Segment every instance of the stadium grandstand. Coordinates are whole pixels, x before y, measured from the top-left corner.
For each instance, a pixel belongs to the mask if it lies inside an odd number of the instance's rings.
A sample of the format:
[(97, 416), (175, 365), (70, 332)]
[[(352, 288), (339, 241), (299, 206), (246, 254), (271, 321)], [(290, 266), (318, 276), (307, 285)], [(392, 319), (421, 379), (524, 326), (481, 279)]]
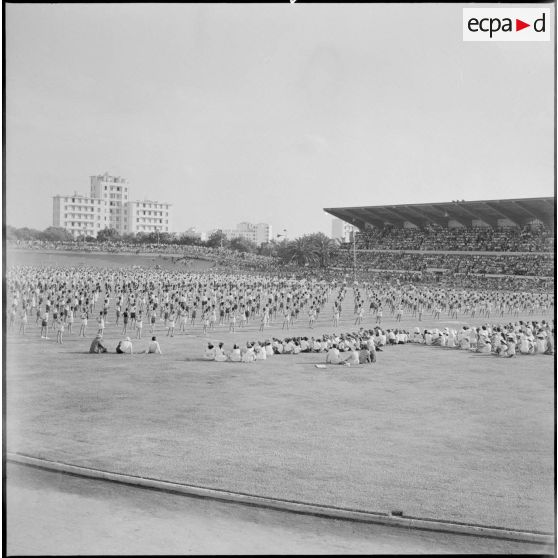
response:
[(515, 199), (393, 205), (328, 208), (324, 211), (356, 227), (357, 231), (350, 242), (343, 244), (344, 254), (339, 261), (340, 266), (368, 272), (410, 272), (431, 274), (441, 279), (445, 276), (492, 277), (544, 280), (550, 286), (554, 275), (555, 231), (555, 197), (540, 197)]

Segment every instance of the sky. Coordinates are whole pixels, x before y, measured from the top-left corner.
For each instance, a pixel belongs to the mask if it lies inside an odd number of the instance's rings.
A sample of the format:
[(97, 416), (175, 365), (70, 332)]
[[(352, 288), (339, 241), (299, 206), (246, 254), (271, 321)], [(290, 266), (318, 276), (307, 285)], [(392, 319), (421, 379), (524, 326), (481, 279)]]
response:
[(6, 224), (42, 229), (52, 225), (52, 195), (89, 191), (90, 176), (107, 173), (128, 179), (133, 199), (149, 199), (173, 203), (174, 230), (232, 228), (240, 221), (269, 222), (276, 233), (286, 230), (289, 238), (320, 231), (330, 235), (332, 218), (322, 208), (332, 207), (546, 196), (554, 196), (554, 30), (550, 42), (464, 42), (462, 36), (462, 8), (473, 4), (285, 4), (5, 4), (6, 106)]

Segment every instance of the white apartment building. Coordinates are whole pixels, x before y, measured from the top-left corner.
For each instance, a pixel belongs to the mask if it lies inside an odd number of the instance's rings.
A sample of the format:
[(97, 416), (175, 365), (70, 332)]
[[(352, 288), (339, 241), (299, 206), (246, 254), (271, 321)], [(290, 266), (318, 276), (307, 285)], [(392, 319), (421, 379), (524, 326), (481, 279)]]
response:
[(53, 200), (53, 225), (65, 228), (76, 237), (83, 235), (96, 236), (99, 231), (105, 228), (113, 228), (120, 234), (143, 232), (172, 232), (171, 204), (148, 200), (138, 201), (131, 201), (128, 181), (120, 177), (115, 177), (107, 173), (90, 177), (90, 196), (75, 193), (71, 195), (54, 195)]
[(108, 207), (108, 227), (113, 228), (121, 234), (132, 232), (128, 226), (129, 221), (128, 216), (127, 205), (129, 198), (129, 189), (128, 182), (123, 178), (110, 176), (107, 172), (103, 175), (91, 176), (91, 185), (90, 189), (91, 193), (91, 198), (97, 198), (107, 201)]
[(255, 225), (256, 229), (256, 238), (255, 243), (259, 246), (268, 242), (272, 241), (272, 226), (266, 223), (259, 223)]
[(53, 197), (53, 225), (57, 227), (62, 227), (72, 233), (75, 238), (82, 235), (95, 237), (99, 231), (108, 226), (108, 221), (107, 202), (103, 199), (92, 198), (82, 194), (75, 193), (71, 195), (57, 195)]
[(171, 232), (171, 204), (148, 200), (139, 201), (131, 201), (127, 203), (127, 224), (128, 230), (135, 233), (140, 232), (144, 233), (157, 232)]
[(232, 240), (234, 238), (242, 238), (253, 242), (258, 246), (272, 240), (272, 226), (266, 223), (253, 224), (248, 222), (240, 222), (235, 229), (224, 229), (223, 232), (228, 240)]
[(352, 238), (352, 231), (358, 231), (357, 228), (350, 224), (337, 218), (332, 218), (332, 231), (331, 238), (343, 242), (350, 242)]

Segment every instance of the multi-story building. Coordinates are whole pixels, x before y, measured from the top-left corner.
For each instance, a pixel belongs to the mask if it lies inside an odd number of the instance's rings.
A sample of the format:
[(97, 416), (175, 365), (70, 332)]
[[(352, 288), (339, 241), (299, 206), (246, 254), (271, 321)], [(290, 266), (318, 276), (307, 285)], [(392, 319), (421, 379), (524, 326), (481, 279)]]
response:
[(108, 228), (113, 228), (121, 234), (132, 232), (128, 226), (129, 221), (128, 216), (127, 205), (129, 198), (129, 189), (128, 182), (123, 178), (110, 176), (107, 172), (103, 175), (91, 176), (91, 198), (103, 199), (107, 201), (109, 217), (108, 224)]
[(157, 232), (171, 232), (171, 204), (148, 200), (138, 201), (131, 201), (127, 203), (127, 222), (128, 230), (135, 233), (140, 232), (144, 233)]
[(332, 221), (332, 233), (331, 235), (332, 239), (341, 241), (342, 242), (350, 242), (352, 238), (352, 234), (355, 229), (354, 226), (335, 217)]
[(120, 234), (143, 232), (172, 232), (171, 204), (149, 200), (139, 201), (131, 201), (128, 181), (120, 177), (115, 177), (107, 173), (90, 177), (90, 196), (75, 193), (74, 195), (57, 195), (53, 197), (53, 225), (68, 229), (75, 237), (83, 235), (96, 236), (99, 231), (105, 228), (113, 228)]
[(272, 226), (266, 223), (259, 223), (255, 225), (248, 222), (242, 222), (237, 225), (236, 229), (224, 229), (223, 232), (228, 240), (232, 240), (234, 238), (242, 238), (255, 243), (259, 246), (264, 243), (269, 242), (272, 238)]
[(259, 246), (268, 242), (272, 241), (272, 226), (266, 223), (259, 223), (255, 225), (256, 229), (256, 238), (255, 243)]
[(76, 192), (71, 195), (57, 195), (53, 197), (53, 225), (59, 227), (65, 228), (76, 237), (83, 235), (95, 237), (99, 231), (109, 226), (108, 218), (107, 203), (104, 199), (96, 199)]

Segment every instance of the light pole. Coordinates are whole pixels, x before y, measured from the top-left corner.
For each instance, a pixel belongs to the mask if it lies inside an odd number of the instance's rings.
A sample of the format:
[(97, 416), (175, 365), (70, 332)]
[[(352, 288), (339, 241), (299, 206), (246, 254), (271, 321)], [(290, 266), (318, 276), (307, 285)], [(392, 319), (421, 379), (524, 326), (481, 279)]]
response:
[(354, 278), (354, 282), (356, 282), (356, 232), (354, 224), (353, 227), (352, 233), (353, 239), (353, 264)]

